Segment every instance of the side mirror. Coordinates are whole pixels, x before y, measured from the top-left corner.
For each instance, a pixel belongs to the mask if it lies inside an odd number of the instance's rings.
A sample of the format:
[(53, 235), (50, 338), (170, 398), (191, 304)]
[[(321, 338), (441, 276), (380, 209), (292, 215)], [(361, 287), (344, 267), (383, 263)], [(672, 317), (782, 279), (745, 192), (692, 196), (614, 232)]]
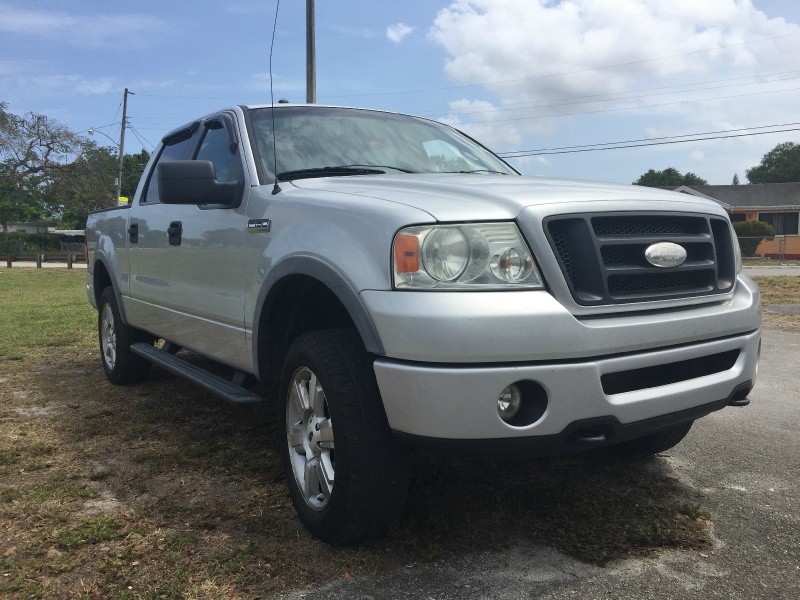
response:
[(239, 182), (216, 182), (215, 168), (211, 161), (195, 160), (185, 160), (183, 161), (165, 161), (158, 164), (157, 169), (159, 195), (161, 203), (168, 204), (219, 205), (227, 207), (233, 206), (237, 203), (239, 192)]

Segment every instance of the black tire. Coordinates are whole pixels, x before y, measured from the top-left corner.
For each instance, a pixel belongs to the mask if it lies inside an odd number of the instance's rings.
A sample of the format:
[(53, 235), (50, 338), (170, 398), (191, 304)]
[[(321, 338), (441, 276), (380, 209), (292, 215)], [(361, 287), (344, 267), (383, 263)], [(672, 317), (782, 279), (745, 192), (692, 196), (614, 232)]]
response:
[(98, 335), (101, 358), (101, 362), (107, 379), (112, 383), (119, 385), (137, 382), (145, 379), (148, 375), (152, 366), (151, 362), (138, 355), (134, 354), (130, 349), (131, 345), (138, 342), (153, 343), (153, 336), (125, 324), (121, 317), (114, 292), (110, 286), (103, 290), (98, 303)]
[[(345, 544), (383, 535), (400, 514), (407, 496), (410, 474), (408, 454), (394, 440), (387, 422), (372, 368), (372, 363), (359, 338), (350, 330), (324, 330), (305, 334), (294, 341), (288, 352), (282, 373), (279, 401), (282, 455), (290, 496), (302, 523), (316, 537), (330, 544)], [(330, 488), (325, 485), (325, 480), (331, 481)]]
[(689, 432), (693, 424), (693, 421), (687, 421), (655, 433), (608, 447), (609, 452), (619, 457), (630, 458), (645, 458), (669, 450), (682, 441)]

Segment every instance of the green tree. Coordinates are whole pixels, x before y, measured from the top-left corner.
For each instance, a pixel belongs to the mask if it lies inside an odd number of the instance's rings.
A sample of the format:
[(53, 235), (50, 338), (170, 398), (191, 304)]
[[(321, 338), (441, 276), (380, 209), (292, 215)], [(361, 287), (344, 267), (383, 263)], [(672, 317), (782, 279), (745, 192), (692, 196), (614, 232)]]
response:
[(7, 172), (11, 167), (3, 162), (0, 166), (0, 224), (3, 234), (3, 241), (0, 247), (0, 254), (5, 254), (12, 251), (9, 236), (9, 224), (17, 222), (37, 219), (42, 217), (42, 211), (38, 196), (14, 184)]
[(785, 142), (777, 145), (763, 156), (759, 164), (746, 171), (746, 175), (750, 183), (775, 183), (796, 182), (800, 181), (800, 145), (792, 142)]
[(738, 173), (734, 173), (734, 175), (732, 181), (732, 185), (740, 185), (739, 176), (738, 178)]
[(48, 211), (59, 218), (60, 222), (67, 228), (82, 229), (85, 225), (87, 216), (91, 211), (116, 206), (116, 191), (115, 180), (118, 162), (116, 154), (109, 148), (96, 146), (93, 142), (87, 142), (79, 156), (52, 175), (45, 190), (46, 203)]
[(143, 148), (138, 154), (126, 154), (123, 159), (123, 173), (122, 180), (121, 195), (132, 199), (134, 195), (140, 179), (150, 157), (150, 153)]
[(0, 223), (4, 234), (5, 246), (8, 247), (8, 226), (13, 222), (46, 216), (43, 191), (51, 177), (68, 161), (70, 156), (80, 152), (82, 145), (81, 140), (65, 126), (43, 115), (30, 113), (21, 116), (8, 112), (6, 103), (0, 101)]
[(732, 223), (737, 236), (743, 257), (753, 257), (759, 244), (765, 239), (773, 239), (776, 230), (768, 223), (761, 221), (743, 221)]
[(695, 185), (707, 185), (708, 182), (692, 172), (688, 172), (684, 174), (680, 173), (677, 169), (670, 167), (660, 171), (651, 169), (639, 177), (633, 184), (642, 186), (653, 187), (676, 187), (684, 185), (688, 186)]
[[(88, 214), (96, 210), (116, 206), (116, 178), (118, 174), (118, 156), (115, 149), (97, 145), (92, 141), (84, 143), (83, 152), (51, 177), (46, 192), (48, 211), (59, 218), (60, 222), (67, 228), (80, 229), (84, 227)], [(149, 158), (149, 153), (142, 149), (138, 154), (124, 155), (121, 195), (132, 198), (135, 193), (139, 180)]]

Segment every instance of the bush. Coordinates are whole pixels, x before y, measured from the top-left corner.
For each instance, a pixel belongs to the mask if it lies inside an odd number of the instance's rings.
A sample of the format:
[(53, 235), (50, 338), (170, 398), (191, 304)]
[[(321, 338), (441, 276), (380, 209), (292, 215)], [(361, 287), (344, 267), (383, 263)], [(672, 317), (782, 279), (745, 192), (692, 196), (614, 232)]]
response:
[(11, 254), (61, 251), (61, 243), (65, 238), (57, 234), (45, 233), (8, 232), (8, 244), (4, 235), (0, 234), (0, 254), (13, 253)]
[(758, 221), (742, 221), (733, 223), (734, 229), (737, 235), (743, 256), (748, 257), (753, 257), (759, 244), (765, 239), (773, 239), (776, 232), (774, 228), (766, 222)]

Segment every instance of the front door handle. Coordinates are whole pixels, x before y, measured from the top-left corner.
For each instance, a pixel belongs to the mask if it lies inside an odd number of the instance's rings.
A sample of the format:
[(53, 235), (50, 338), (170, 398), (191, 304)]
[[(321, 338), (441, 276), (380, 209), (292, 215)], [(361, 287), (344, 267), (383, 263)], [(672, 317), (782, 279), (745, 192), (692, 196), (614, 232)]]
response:
[(177, 246), (181, 245), (182, 229), (182, 221), (172, 221), (167, 229), (169, 240), (169, 245), (173, 246)]

